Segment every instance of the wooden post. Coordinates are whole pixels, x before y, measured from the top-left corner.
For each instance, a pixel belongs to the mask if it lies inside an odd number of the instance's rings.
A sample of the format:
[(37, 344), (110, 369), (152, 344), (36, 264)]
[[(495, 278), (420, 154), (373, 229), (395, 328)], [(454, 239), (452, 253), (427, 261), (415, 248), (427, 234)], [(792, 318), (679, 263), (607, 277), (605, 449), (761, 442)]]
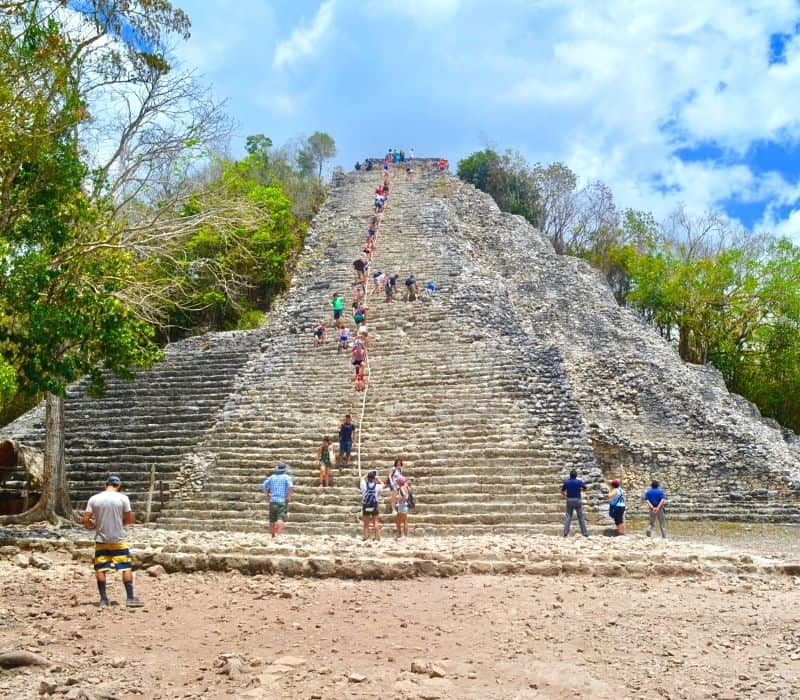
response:
[(151, 464), (149, 487), (147, 496), (145, 516), (144, 523), (148, 524), (150, 520), (153, 494), (155, 487), (155, 464)]

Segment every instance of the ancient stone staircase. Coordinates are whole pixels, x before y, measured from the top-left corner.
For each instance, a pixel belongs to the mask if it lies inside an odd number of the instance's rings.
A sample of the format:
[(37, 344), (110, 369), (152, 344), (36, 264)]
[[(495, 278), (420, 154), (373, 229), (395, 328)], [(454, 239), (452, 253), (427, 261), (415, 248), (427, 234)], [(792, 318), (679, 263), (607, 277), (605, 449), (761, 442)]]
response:
[[(548, 351), (533, 352), (515, 342), (513, 324), (501, 318), (484, 318), (470, 301), (470, 282), (448, 249), (446, 233), (433, 216), (419, 207), (426, 194), (447, 179), (431, 173), (416, 183), (397, 182), (382, 221), (373, 268), (434, 280), (441, 287), (434, 299), (386, 304), (381, 294), (369, 298), (370, 382), (362, 432), (362, 470), (376, 468), (384, 476), (395, 457), (402, 457), (418, 493), (419, 509), (413, 518), (415, 530), (429, 532), (535, 530), (554, 531), (559, 520), (558, 480), (568, 466), (592, 467), (593, 459), (558, 358)], [(221, 421), (197, 450), (208, 457), (208, 472), (196, 480), (198, 491), (168, 503), (160, 524), (184, 528), (264, 529), (264, 508), (256, 488), (277, 461), (289, 461), (298, 487), (290, 509), (291, 528), (312, 532), (339, 533), (356, 528), (359, 505), (356, 468), (335, 471), (335, 486), (320, 488), (315, 452), (324, 434), (334, 439), (339, 419), (348, 411), (359, 421), (361, 396), (353, 391), (350, 364), (333, 346), (313, 349), (310, 338), (314, 324), (328, 314), (327, 303), (332, 291), (347, 291), (352, 280), (351, 264), (363, 240), (377, 174), (351, 175), (333, 198), (337, 211), (322, 215), (344, 224), (329, 232), (325, 256), (301, 263), (314, 273), (299, 276), (273, 323), (263, 356), (252, 360), (240, 382), (241, 390)]]
[[(559, 481), (573, 465), (594, 483), (591, 498), (604, 511), (599, 479), (621, 475), (629, 489), (629, 510), (641, 508), (636, 494), (653, 477), (662, 479), (671, 497), (672, 516), (799, 521), (800, 458), (795, 436), (775, 429), (740, 399), (729, 394), (710, 370), (682, 365), (671, 347), (627, 310), (617, 307), (605, 283), (583, 262), (554, 254), (547, 241), (520, 218), (500, 213), (490, 198), (446, 174), (427, 171), (411, 184), (398, 177), (381, 224), (373, 269), (397, 272), (401, 281), (410, 273), (440, 286), (434, 299), (386, 304), (381, 295), (369, 298), (370, 383), (362, 426), (362, 471), (375, 467), (384, 476), (395, 457), (402, 457), (415, 486), (419, 508), (411, 522), (416, 533), (558, 532), (563, 504), (558, 494)], [(313, 223), (290, 290), (271, 313), (269, 325), (256, 331), (202, 336), (170, 347), (165, 362), (129, 383), (111, 379), (108, 395), (93, 400), (75, 386), (67, 403), (67, 455), (74, 496), (80, 507), (110, 471), (120, 472), (137, 510), (143, 510), (151, 465), (156, 464), (158, 485), (152, 498), (160, 527), (202, 530), (264, 531), (267, 511), (257, 487), (280, 460), (290, 463), (297, 488), (290, 510), (289, 532), (346, 534), (356, 532), (359, 503), (357, 467), (334, 471), (334, 487), (320, 488), (315, 453), (324, 435), (332, 439), (345, 412), (360, 422), (362, 395), (353, 391), (350, 362), (334, 345), (313, 348), (311, 330), (322, 319), (329, 319), (331, 293), (341, 291), (349, 302), (353, 262), (363, 243), (379, 172), (337, 175), (328, 199)], [(41, 444), (41, 414), (34, 412), (6, 427), (1, 434), (27, 444)]]
[[(250, 354), (258, 348), (258, 336), (250, 333), (216, 333), (190, 339), (168, 346), (164, 361), (149, 370), (141, 372), (133, 383), (108, 376), (108, 392), (101, 397), (87, 397), (82, 382), (70, 388), (66, 399), (65, 444), (71, 493), (75, 502), (82, 506), (91, 494), (97, 492), (109, 472), (120, 475), (133, 502), (142, 511), (150, 488), (151, 467), (155, 467), (155, 488), (152, 492), (152, 512), (155, 517), (164, 502), (171, 497), (176, 472), (183, 459), (193, 448), (200, 437), (213, 423), (232, 391), (234, 379)], [(43, 441), (43, 411), (39, 408), (6, 428), (3, 435), (41, 448)]]

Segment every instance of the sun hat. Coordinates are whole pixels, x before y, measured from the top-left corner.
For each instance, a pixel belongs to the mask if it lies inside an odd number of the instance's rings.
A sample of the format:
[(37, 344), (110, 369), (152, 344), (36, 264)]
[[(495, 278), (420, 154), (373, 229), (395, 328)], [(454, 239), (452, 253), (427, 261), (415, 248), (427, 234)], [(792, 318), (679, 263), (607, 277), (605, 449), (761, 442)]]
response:
[(280, 463), (276, 466), (275, 471), (277, 473), (284, 473), (287, 471), (288, 467), (289, 466), (284, 463)]

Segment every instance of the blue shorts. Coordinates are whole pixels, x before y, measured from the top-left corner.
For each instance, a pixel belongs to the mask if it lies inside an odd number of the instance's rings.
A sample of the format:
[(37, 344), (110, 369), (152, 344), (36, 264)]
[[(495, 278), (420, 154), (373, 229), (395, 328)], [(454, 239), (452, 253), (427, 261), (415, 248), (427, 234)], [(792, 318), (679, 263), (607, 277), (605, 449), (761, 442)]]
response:
[(340, 439), (340, 454), (345, 455), (350, 455), (352, 451), (352, 440), (346, 441)]

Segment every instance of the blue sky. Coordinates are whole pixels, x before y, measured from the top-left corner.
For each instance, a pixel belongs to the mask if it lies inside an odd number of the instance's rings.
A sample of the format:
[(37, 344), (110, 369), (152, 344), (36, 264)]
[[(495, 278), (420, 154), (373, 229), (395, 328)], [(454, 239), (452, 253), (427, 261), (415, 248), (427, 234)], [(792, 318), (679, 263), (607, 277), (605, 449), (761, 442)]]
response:
[(607, 0), (340, 0), (176, 0), (193, 20), (193, 38), (178, 50), (184, 66), (204, 74), (239, 125), (233, 153), (242, 153), (245, 135), (265, 132), (276, 144), (320, 129), (332, 134), (340, 147), (338, 162), (348, 168), (359, 158), (383, 153), (387, 147), (415, 148), (418, 155), (447, 156), (452, 162), (485, 145), (516, 148), (531, 161), (564, 161), (584, 179), (600, 179), (611, 185), (619, 206), (649, 210), (662, 218), (680, 202), (698, 213), (710, 207), (722, 209), (748, 227), (800, 238), (800, 2), (796, 0), (701, 0), (694, 2)]

